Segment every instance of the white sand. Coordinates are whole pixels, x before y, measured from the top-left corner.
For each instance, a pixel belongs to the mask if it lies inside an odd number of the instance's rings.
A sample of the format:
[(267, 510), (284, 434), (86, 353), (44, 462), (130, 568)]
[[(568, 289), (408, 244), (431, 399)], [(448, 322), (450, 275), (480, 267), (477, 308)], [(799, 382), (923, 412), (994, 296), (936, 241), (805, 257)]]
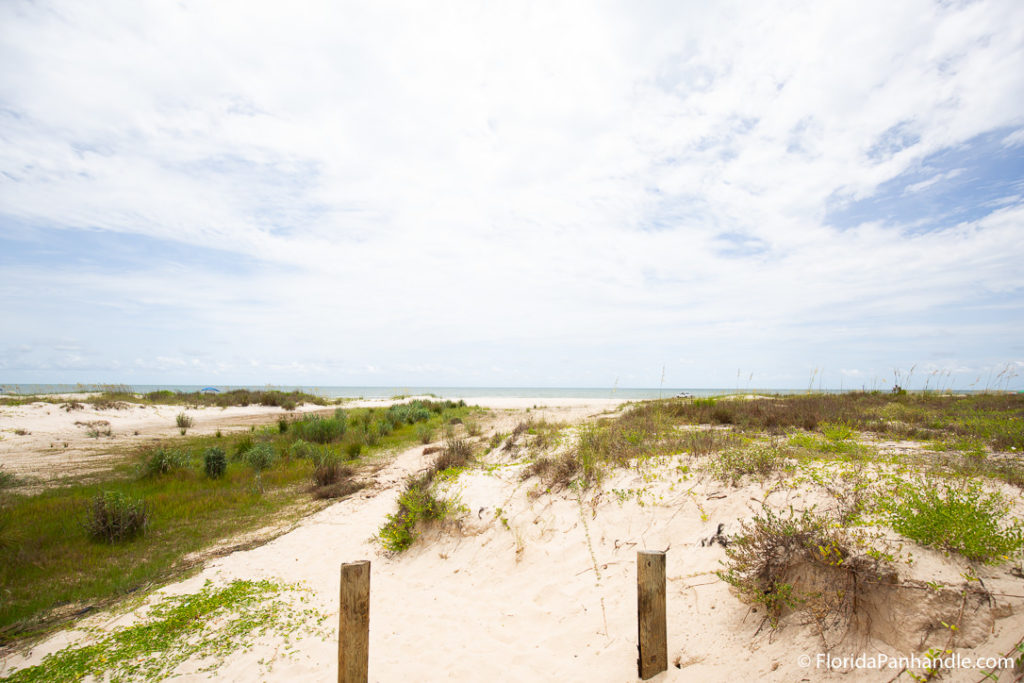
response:
[[(668, 550), (668, 624), (669, 670), (654, 681), (799, 680), (888, 681), (899, 670), (836, 672), (800, 667), (799, 657), (824, 651), (814, 629), (791, 618), (775, 633), (763, 623), (714, 573), (726, 555), (721, 547), (700, 545), (722, 523), (734, 534), (768, 496), (773, 506), (825, 504), (823, 496), (802, 490), (758, 485), (735, 488), (683, 472), (684, 459), (666, 458), (641, 470), (617, 470), (596, 490), (578, 498), (570, 492), (530, 496), (538, 480), (519, 481), (520, 464), (491, 457), (493, 467), (466, 472), (451, 488), (469, 510), (456, 526), (427, 532), (407, 553), (389, 558), (371, 537), (393, 510), (405, 476), (428, 466), (420, 447), (403, 452), (376, 474), (377, 484), (304, 520), (292, 531), (263, 546), (210, 561), (198, 575), (165, 588), (170, 593), (194, 592), (208, 579), (220, 584), (239, 578), (306, 582), (315, 592), (320, 608), (337, 620), (339, 564), (362, 559), (372, 560), (371, 596), (370, 679), (377, 681), (636, 681), (636, 551), (643, 549)], [(230, 658), (215, 676), (220, 680), (332, 680), (336, 675), (336, 640), (307, 637), (298, 641), (299, 655), (277, 661), (269, 674), (258, 662), (275, 656), (281, 643), (267, 642)], [(1001, 617), (987, 625), (986, 640), (967, 654), (988, 656), (1004, 654), (1024, 633), (1024, 598), (996, 597)], [(900, 571), (907, 578), (925, 577), (958, 586), (965, 563), (915, 548), (915, 564)], [(543, 416), (590, 415), (615, 407), (612, 403), (587, 401), (566, 406), (550, 399), (514, 404), (521, 407), (545, 404)], [(12, 656), (0, 666), (0, 674), (33, 663), (70, 641), (67, 631), (39, 644), (28, 657)], [(983, 568), (981, 575), (989, 591), (1024, 596), (1024, 583), (1001, 568)], [(915, 637), (920, 615), (909, 613), (900, 623), (876, 625), (888, 638)], [(880, 639), (868, 639), (856, 644), (862, 653), (912, 654)], [(981, 672), (960, 670), (943, 680), (978, 680)], [(504, 400), (489, 404), (504, 411), (513, 407)], [(502, 419), (521, 420), (524, 414), (502, 413)], [(202, 680), (205, 676), (185, 675), (181, 680)]]

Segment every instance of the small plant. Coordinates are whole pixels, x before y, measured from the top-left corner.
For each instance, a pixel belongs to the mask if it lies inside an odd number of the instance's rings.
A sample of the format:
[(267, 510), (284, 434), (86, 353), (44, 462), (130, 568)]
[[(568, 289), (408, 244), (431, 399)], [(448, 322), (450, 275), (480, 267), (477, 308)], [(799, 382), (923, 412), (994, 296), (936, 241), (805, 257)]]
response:
[(286, 417), (282, 417), (278, 419), (278, 432), (282, 434), (286, 433), (288, 430), (289, 422)]
[(149, 513), (144, 501), (131, 498), (122, 493), (108, 491), (96, 495), (91, 502), (90, 513), (86, 525), (89, 534), (93, 539), (112, 543), (124, 541), (144, 533), (148, 525)]
[(362, 442), (352, 442), (345, 445), (345, 453), (348, 459), (352, 460), (358, 458), (361, 453), (363, 446)]
[(174, 470), (184, 468), (188, 465), (189, 455), (186, 451), (179, 449), (166, 448), (161, 446), (155, 449), (144, 459), (141, 467), (143, 476), (151, 477), (167, 474)]
[[(776, 627), (785, 611), (802, 606), (809, 609), (818, 621), (849, 618), (852, 607), (856, 602), (861, 579), (878, 580), (878, 561), (853, 560), (849, 551), (850, 543), (844, 531), (827, 518), (808, 510), (797, 513), (790, 509), (787, 516), (765, 507), (763, 512), (744, 524), (739, 534), (732, 538), (726, 550), (726, 570), (717, 572), (719, 578), (735, 587), (743, 601), (764, 608), (772, 627)], [(804, 575), (820, 575), (821, 581), (811, 581), (810, 591), (800, 589), (793, 581)]]
[(793, 469), (793, 465), (788, 462), (783, 453), (773, 446), (765, 445), (757, 445), (746, 448), (731, 448), (724, 451), (709, 463), (708, 468), (712, 475), (721, 480), (737, 485), (743, 476), (767, 477), (778, 471), (788, 471)]
[(463, 423), (469, 436), (479, 436), (481, 432), (481, 428), (479, 422), (475, 420), (467, 420)]
[(440, 472), (446, 470), (465, 466), (472, 457), (472, 450), (469, 442), (463, 439), (448, 439), (442, 449), (441, 454), (436, 460), (432, 468), (433, 472)]
[(194, 423), (194, 419), (190, 416), (183, 412), (181, 412), (176, 417), (176, 423), (182, 435), (184, 435), (189, 428), (193, 427)]
[(206, 449), (204, 456), (205, 473), (210, 479), (217, 479), (223, 477), (226, 471), (227, 463), (227, 458), (224, 449), (219, 447), (211, 447)]
[(255, 444), (254, 440), (251, 437), (247, 436), (240, 440), (235, 446), (235, 450), (234, 457), (237, 459), (244, 459), (246, 454)]
[(277, 459), (277, 455), (272, 445), (268, 443), (258, 443), (249, 448), (245, 455), (246, 462), (257, 471), (262, 471), (271, 468), (275, 463)]
[(443, 519), (448, 510), (448, 506), (446, 502), (437, 498), (432, 491), (432, 479), (430, 472), (416, 477), (410, 477), (407, 481), (406, 488), (399, 498), (398, 503), (399, 508), (397, 512), (387, 516), (385, 525), (379, 530), (379, 537), (384, 548), (393, 552), (400, 552), (409, 548), (418, 536), (416, 528), (419, 523)]
[(0, 466), (0, 490), (13, 487), (19, 484), (18, 478), (12, 473), (5, 470), (1, 464)]
[(427, 444), (432, 441), (434, 433), (434, 429), (430, 426), (424, 423), (419, 423), (416, 427), (415, 431), (416, 437), (422, 444)]
[(546, 488), (551, 489), (567, 487), (574, 482), (582, 472), (582, 468), (578, 459), (573, 453), (569, 452), (556, 457), (546, 456), (538, 458), (523, 469), (519, 479), (524, 481), (535, 476), (540, 478)]
[(315, 446), (300, 439), (292, 443), (289, 449), (289, 454), (292, 459), (305, 459), (312, 458), (317, 454), (317, 450)]
[(313, 480), (318, 487), (334, 484), (343, 479), (351, 476), (354, 472), (353, 468), (343, 464), (342, 460), (338, 454), (332, 451), (325, 450), (319, 453), (315, 458), (314, 463)]
[(1024, 545), (1024, 530), (1018, 521), (1006, 522), (1010, 506), (996, 493), (985, 493), (978, 484), (955, 486), (948, 483), (939, 484), (928, 479), (899, 486), (894, 495), (880, 500), (880, 505), (888, 514), (889, 524), (898, 532), (920, 543), (958, 553), (969, 559), (989, 563), (1002, 561), (1019, 552)]

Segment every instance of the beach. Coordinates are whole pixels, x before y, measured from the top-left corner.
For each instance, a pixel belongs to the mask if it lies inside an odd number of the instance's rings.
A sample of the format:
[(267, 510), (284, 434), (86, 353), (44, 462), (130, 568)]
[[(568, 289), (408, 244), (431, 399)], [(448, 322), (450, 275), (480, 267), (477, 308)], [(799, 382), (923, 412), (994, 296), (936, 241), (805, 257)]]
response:
[[(425, 528), (410, 548), (398, 554), (383, 549), (376, 534), (396, 504), (408, 477), (427, 471), (436, 454), (416, 444), (379, 460), (363, 489), (296, 521), (255, 547), (207, 557), (192, 575), (159, 588), (156, 595), (183, 595), (236, 580), (269, 580), (308, 587), (312, 607), (327, 617), (323, 633), (298, 637), (287, 650), (277, 638), (257, 638), (250, 649), (231, 653), (211, 674), (199, 671), (204, 662), (189, 660), (176, 670), (182, 680), (324, 680), (336, 676), (339, 568), (343, 562), (371, 561), (369, 680), (558, 680), (637, 681), (637, 552), (666, 551), (668, 669), (653, 680), (889, 680), (901, 672), (883, 667), (829, 666), (822, 653), (883, 655), (891, 661), (933, 645), (944, 632), (939, 622), (960, 607), (960, 654), (994, 656), (1011, 651), (1024, 631), (1024, 589), (1006, 567), (981, 565), (929, 548), (914, 548), (913, 561), (898, 563), (899, 582), (960, 587), (966, 572), (976, 571), (993, 601), (965, 615), (957, 590), (939, 588), (916, 599), (884, 600), (870, 593), (871, 617), (834, 642), (805, 616), (790, 610), (780, 629), (767, 625), (764, 610), (744, 602), (718, 574), (727, 558), (725, 543), (714, 540), (735, 537), (766, 503), (777, 509), (827, 508), (834, 502), (820, 486), (795, 479), (725, 481), (701, 472), (692, 454), (667, 454), (613, 469), (590, 487), (547, 485), (541, 478), (523, 475), (532, 460), (529, 431), (517, 447), (484, 448), (491, 436), (512, 434), (517, 425), (560, 425), (564, 439), (549, 449), (552, 455), (569, 448), (585, 425), (622, 414), (622, 403), (611, 399), (482, 397), (476, 464), (439, 485), (440, 494), (458, 502), (458, 514)], [(98, 476), (122, 456), (118, 450), (176, 436), (177, 405), (64, 410), (54, 403), (0, 407), (0, 463), (19, 475), (38, 477), (38, 486), (51, 485), (59, 475)], [(0, 676), (40, 662), (48, 655), (85, 638), (88, 626), (107, 630), (133, 623), (145, 610), (139, 605), (126, 614), (99, 612), (40, 641), (4, 652)], [(280, 418), (281, 408), (251, 407), (187, 409), (195, 422), (189, 433), (245, 431)], [(80, 422), (107, 421), (113, 436), (89, 437)], [(947, 670), (944, 680), (978, 680), (979, 669)], [(386, 407), (396, 401), (378, 399), (344, 404), (345, 409)], [(304, 404), (288, 414), (332, 413), (334, 408)], [(876, 442), (878, 450), (919, 447), (912, 442)], [(1019, 492), (1012, 504), (1021, 511)]]

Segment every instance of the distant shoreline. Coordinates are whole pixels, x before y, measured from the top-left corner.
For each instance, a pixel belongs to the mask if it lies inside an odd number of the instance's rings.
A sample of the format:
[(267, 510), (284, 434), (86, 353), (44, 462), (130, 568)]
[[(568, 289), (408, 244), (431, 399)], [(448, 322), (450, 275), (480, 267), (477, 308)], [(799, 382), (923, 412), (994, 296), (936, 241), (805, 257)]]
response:
[[(737, 394), (769, 394), (778, 395), (807, 393), (808, 388), (769, 388), (747, 387), (690, 388), (668, 387), (661, 388), (615, 387), (517, 387), (367, 386), (307, 385), (131, 384), (54, 384), (0, 383), (0, 395), (18, 396), (56, 394), (102, 391), (115, 388), (141, 394), (163, 390), (187, 393), (200, 391), (209, 387), (222, 391), (238, 389), (259, 390), (301, 391), (326, 398), (371, 399), (429, 395), (445, 399), (503, 398), (512, 399), (543, 399), (562, 398), (636, 400), (668, 398), (681, 394), (688, 394), (696, 397)], [(829, 393), (836, 394), (860, 391), (888, 391), (888, 387), (850, 387), (842, 389), (811, 389), (815, 393)], [(964, 394), (983, 393), (984, 390), (946, 388), (943, 393), (951, 392)], [(1017, 393), (1018, 389), (1010, 389), (1009, 393)], [(913, 388), (911, 394), (922, 390)]]

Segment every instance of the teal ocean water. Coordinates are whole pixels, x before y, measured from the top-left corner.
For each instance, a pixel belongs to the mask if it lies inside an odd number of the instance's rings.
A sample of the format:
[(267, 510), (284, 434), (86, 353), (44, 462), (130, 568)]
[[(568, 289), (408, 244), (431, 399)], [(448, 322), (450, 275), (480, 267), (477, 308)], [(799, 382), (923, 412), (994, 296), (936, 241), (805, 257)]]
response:
[[(262, 390), (273, 389), (285, 391), (298, 390), (328, 398), (388, 398), (399, 395), (420, 395), (429, 394), (448, 399), (483, 397), (535, 398), (560, 398), (564, 397), (585, 398), (648, 399), (673, 396), (684, 391), (695, 396), (718, 395), (728, 393), (736, 393), (736, 389), (720, 388), (634, 388), (612, 387), (603, 388), (587, 387), (448, 387), (426, 386), (365, 386), (219, 385), (156, 385), (127, 385), (132, 392), (141, 393), (162, 390), (185, 392), (194, 392), (210, 387), (223, 391), (234, 389)], [(11, 394), (43, 394), (103, 390), (110, 385), (68, 384), (0, 384), (0, 393)], [(743, 393), (762, 390), (742, 388)], [(774, 390), (770, 393), (792, 393), (788, 391)]]

